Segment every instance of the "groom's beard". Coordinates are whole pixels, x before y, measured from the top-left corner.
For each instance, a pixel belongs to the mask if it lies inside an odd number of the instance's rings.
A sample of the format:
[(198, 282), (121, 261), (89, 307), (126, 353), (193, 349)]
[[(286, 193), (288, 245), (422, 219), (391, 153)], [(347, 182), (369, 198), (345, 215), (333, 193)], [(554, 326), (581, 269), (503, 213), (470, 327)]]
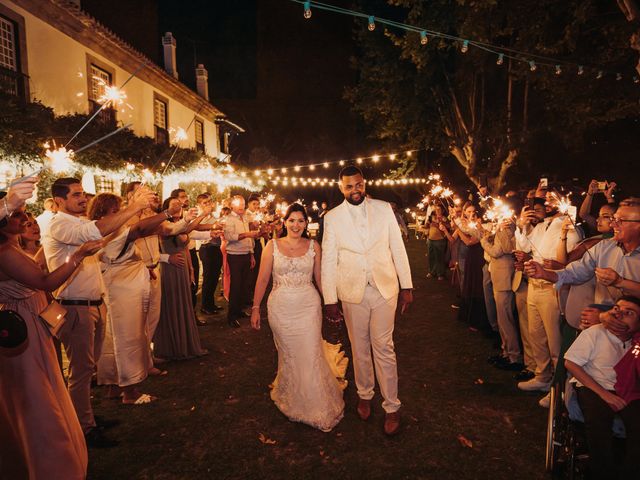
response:
[(364, 193), (360, 193), (356, 194), (351, 194), (345, 198), (351, 204), (356, 206), (361, 204), (365, 199), (366, 198)]

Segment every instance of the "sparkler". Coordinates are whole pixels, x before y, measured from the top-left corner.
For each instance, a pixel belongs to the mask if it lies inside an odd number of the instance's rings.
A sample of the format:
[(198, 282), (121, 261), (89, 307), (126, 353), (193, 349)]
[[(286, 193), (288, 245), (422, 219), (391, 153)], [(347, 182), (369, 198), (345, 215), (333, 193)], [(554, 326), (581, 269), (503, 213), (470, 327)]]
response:
[(49, 166), (54, 174), (59, 174), (73, 170), (75, 165), (73, 161), (74, 151), (72, 150), (68, 150), (64, 147), (55, 148), (56, 146), (54, 141), (54, 148), (50, 150), (50, 144), (45, 142), (44, 146), (46, 149), (45, 156), (49, 162)]

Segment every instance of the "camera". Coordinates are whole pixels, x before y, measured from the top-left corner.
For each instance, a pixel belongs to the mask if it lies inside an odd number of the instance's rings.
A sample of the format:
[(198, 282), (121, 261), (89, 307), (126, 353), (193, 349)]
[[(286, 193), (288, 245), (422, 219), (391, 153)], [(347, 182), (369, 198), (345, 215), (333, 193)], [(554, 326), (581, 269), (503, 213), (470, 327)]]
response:
[(602, 192), (606, 191), (606, 190), (608, 186), (608, 182), (606, 181), (598, 181), (597, 183), (598, 187), (598, 191)]

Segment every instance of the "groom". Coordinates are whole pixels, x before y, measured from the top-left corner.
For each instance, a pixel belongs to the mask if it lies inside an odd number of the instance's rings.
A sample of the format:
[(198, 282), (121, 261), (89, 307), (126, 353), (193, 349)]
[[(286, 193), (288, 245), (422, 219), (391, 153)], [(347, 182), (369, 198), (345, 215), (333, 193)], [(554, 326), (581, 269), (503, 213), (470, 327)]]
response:
[(367, 420), (371, 413), (371, 400), (374, 395), (374, 367), (381, 393), (384, 399), (382, 405), (385, 411), (384, 432), (388, 435), (396, 434), (400, 427), (397, 369), (393, 338), (395, 312), (399, 301), (401, 315), (413, 300), (411, 272), (401, 233), (390, 203), (365, 198), (365, 182), (362, 172), (356, 166), (347, 166), (339, 173), (339, 187), (345, 198), (342, 204), (328, 212), (324, 218), (324, 233), (322, 245), (322, 287), (327, 315), (331, 321), (341, 318), (337, 301), (341, 301), (352, 347), (355, 378), (359, 400), (357, 411), (361, 419)]

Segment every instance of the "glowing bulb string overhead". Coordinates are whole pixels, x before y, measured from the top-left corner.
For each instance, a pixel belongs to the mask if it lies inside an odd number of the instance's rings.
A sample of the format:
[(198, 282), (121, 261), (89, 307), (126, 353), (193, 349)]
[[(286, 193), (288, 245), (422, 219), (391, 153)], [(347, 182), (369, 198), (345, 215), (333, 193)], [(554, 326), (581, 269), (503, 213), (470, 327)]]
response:
[[(291, 0), (289, 1), (303, 5), (304, 18), (310, 19), (312, 15), (312, 8), (362, 19), (367, 22), (368, 30), (372, 32), (376, 30), (376, 25), (381, 24), (416, 34), (421, 45), (427, 45), (430, 37), (442, 39), (458, 45), (462, 54), (468, 53), (470, 46), (497, 56), (496, 66), (503, 65), (505, 58), (526, 64), (532, 72), (537, 70), (539, 66), (547, 67), (559, 77), (565, 71), (575, 73), (581, 77), (585, 72), (585, 65), (563, 59), (556, 58), (497, 45), (486, 42), (461, 37), (386, 19), (360, 12), (316, 1)], [(618, 81), (623, 79), (622, 73), (613, 71), (607, 71), (603, 68), (595, 65), (587, 67), (592, 71), (593, 77), (598, 80), (604, 77), (606, 71), (608, 75)], [(632, 79), (634, 83), (639, 84), (640, 80), (637, 75), (630, 75), (625, 78)]]
[(298, 164), (291, 166), (270, 167), (261, 169), (254, 170), (254, 176), (259, 177), (265, 174), (271, 177), (276, 174), (286, 174), (292, 171), (299, 172), (303, 169), (307, 169), (313, 171), (320, 168), (328, 169), (332, 166), (337, 166), (342, 167), (351, 164), (358, 166), (364, 165), (370, 162), (373, 166), (386, 159), (390, 161), (397, 161), (403, 154), (406, 158), (410, 158), (416, 153), (427, 149), (414, 149), (398, 153), (376, 154), (369, 156), (356, 157), (356, 158), (331, 161), (326, 160), (321, 162), (306, 164)]

